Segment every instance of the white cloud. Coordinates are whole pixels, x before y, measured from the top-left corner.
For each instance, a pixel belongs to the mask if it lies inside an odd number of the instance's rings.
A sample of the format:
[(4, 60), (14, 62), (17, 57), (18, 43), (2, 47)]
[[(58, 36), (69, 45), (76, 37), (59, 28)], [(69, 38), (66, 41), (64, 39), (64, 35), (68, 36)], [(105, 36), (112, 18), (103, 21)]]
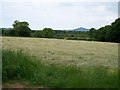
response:
[(2, 20), (3, 22), (1, 26), (6, 27), (10, 27), (14, 21), (15, 20), (25, 20), (29, 22), (32, 29), (41, 29), (45, 27), (50, 27), (56, 29), (70, 29), (80, 27), (82, 26), (88, 28), (95, 27), (97, 28), (103, 26), (101, 25), (109, 24), (117, 18), (117, 3), (113, 3), (107, 2), (108, 3), (101, 2), (103, 3), (97, 2), (93, 3), (77, 2), (46, 2), (37, 2), (33, 1), (35, 2), (3, 2), (2, 5)]
[(3, 0), (1, 1), (8, 2), (118, 2), (120, 0)]

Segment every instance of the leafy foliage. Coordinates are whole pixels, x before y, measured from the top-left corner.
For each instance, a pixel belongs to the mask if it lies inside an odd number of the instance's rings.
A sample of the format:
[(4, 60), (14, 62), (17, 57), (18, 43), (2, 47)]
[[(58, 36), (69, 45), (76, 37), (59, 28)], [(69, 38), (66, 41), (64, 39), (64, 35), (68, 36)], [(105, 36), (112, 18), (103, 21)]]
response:
[(43, 31), (43, 36), (46, 38), (52, 38), (54, 36), (54, 32), (53, 29), (49, 28), (44, 28)]
[(28, 22), (23, 21), (25, 22), (19, 22), (17, 19), (15, 22), (14, 20), (13, 27), (13, 31), (11, 32), (15, 33), (12, 35), (19, 36), (30, 37), (31, 35), (31, 28), (30, 30)]
[(120, 18), (119, 18), (115, 20), (116, 21), (111, 24), (112, 25), (107, 25), (104, 27), (102, 27), (97, 30), (93, 29), (90, 30), (90, 36), (94, 39), (98, 41), (102, 41), (115, 42), (120, 43)]
[(67, 39), (70, 40), (93, 40), (100, 41), (115, 42), (119, 43), (120, 41), (120, 18), (116, 19), (111, 25), (107, 25), (98, 29), (92, 28), (88, 31), (84, 32), (80, 31), (79, 32), (73, 31), (68, 31), (54, 30), (50, 28), (45, 28), (42, 30), (31, 30), (29, 27), (29, 26), (28, 22), (19, 22), (18, 20), (14, 21), (13, 26), (13, 28), (7, 28), (9, 29), (3, 28), (2, 29), (2, 35), (5, 36), (16, 36), (31, 37), (47, 38)]

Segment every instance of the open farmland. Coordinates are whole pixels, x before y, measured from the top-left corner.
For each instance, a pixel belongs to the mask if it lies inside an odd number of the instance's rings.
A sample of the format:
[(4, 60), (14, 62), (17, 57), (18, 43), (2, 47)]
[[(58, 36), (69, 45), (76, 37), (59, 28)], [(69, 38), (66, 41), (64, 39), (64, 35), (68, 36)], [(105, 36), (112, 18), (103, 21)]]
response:
[(45, 63), (58, 64), (72, 65), (81, 66), (98, 66), (96, 65), (104, 66), (117, 67), (118, 65), (118, 44), (116, 43), (97, 42), (91, 41), (78, 41), (57, 39), (53, 39), (37, 38), (32, 38), (14, 37), (2, 37), (3, 49), (15, 50), (19, 50), (21, 51), (29, 54), (33, 57), (38, 58), (36, 59), (40, 60)]
[(118, 87), (118, 44), (116, 43), (97, 42), (91, 41), (78, 41), (58, 39), (33, 38), (13, 37), (2, 37), (3, 51), (2, 49), (3, 54), (2, 59), (3, 59), (2, 64), (2, 69), (3, 87), (6, 88), (6, 87), (11, 88), (18, 87), (16, 88), (25, 87), (55, 87), (60, 88), (58, 87), (77, 88), (114, 88)]

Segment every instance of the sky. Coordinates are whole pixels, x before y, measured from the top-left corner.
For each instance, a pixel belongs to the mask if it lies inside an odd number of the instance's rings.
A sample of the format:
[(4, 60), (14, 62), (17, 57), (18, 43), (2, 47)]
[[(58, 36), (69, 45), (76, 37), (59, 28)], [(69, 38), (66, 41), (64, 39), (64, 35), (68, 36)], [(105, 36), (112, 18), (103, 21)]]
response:
[(0, 13), (2, 13), (0, 16), (0, 20), (1, 20), (0, 24), (0, 28), (2, 27), (10, 28), (16, 19), (17, 20), (22, 21), (26, 21), (29, 23), (29, 27), (33, 30), (40, 30), (46, 27), (58, 30), (68, 30), (77, 28), (82, 27), (88, 28), (89, 29), (93, 27), (98, 29), (99, 28), (103, 26), (111, 24), (116, 19), (118, 18), (118, 1), (120, 0), (83, 0), (85, 1), (81, 0), (2, 0), (0, 4)]

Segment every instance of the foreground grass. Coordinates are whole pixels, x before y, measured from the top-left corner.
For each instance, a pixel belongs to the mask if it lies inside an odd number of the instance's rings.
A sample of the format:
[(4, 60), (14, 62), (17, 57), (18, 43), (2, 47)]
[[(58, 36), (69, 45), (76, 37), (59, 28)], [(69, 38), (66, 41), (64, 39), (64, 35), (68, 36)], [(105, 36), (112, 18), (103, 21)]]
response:
[[(18, 82), (24, 82), (25, 85), (26, 84), (30, 85), (34, 87), (34, 86), (47, 87), (60, 87), (75, 88), (79, 87), (81, 88), (86, 87), (91, 88), (89, 87), (96, 88), (102, 88), (102, 87), (106, 88), (110, 87), (114, 88), (118, 86), (118, 75), (117, 68), (113, 68), (100, 66), (79, 67), (71, 66), (60, 65), (50, 64), (41, 63), (39, 60), (35, 60), (35, 59), (27, 55), (21, 51), (16, 51), (3, 50), (3, 57), (2, 55), (3, 61), (2, 60), (3, 67), (2, 65), (3, 73), (2, 71), (3, 85), (5, 84), (3, 83), (13, 82), (17, 81)], [(28, 81), (30, 83), (28, 84)]]

